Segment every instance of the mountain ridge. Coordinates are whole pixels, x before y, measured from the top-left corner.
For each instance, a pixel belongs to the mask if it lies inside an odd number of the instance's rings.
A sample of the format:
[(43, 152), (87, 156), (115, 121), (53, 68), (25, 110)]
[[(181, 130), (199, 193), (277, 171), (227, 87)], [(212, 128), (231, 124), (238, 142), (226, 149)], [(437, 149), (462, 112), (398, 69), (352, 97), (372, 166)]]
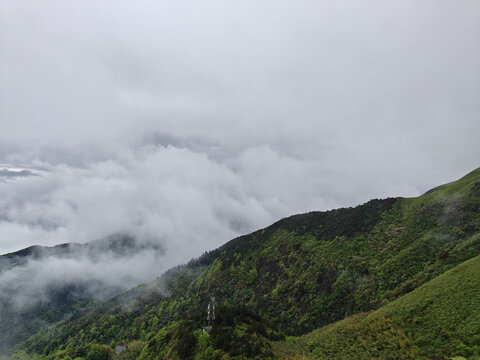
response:
[[(67, 356), (85, 356), (89, 350), (93, 351), (92, 343), (112, 344), (116, 341), (142, 341), (142, 356), (146, 359), (162, 358), (151, 354), (148, 349), (165, 349), (165, 356), (176, 358), (185, 341), (195, 349), (201, 339), (189, 325), (201, 323), (188, 319), (189, 314), (203, 314), (212, 295), (228, 308), (242, 304), (288, 335), (299, 335), (343, 319), (351, 315), (377, 309), (426, 283), (443, 273), (480, 253), (480, 237), (476, 236), (480, 228), (480, 168), (455, 181), (435, 188), (416, 198), (394, 198), (370, 201), (357, 207), (295, 215), (281, 220), (264, 229), (236, 238), (188, 263), (171, 270), (124, 302), (121, 295), (109, 306), (85, 313), (40, 332), (16, 349), (52, 358), (61, 353)], [(241, 329), (233, 328), (232, 339), (243, 331), (247, 331), (246, 343), (267, 343), (249, 335), (251, 317), (238, 317)], [(212, 340), (212, 350), (225, 353), (228, 343)], [(262, 344), (259, 349), (259, 356), (270, 354)], [(158, 334), (168, 335), (170, 340), (160, 346), (166, 340)], [(186, 355), (202, 358), (199, 352)]]

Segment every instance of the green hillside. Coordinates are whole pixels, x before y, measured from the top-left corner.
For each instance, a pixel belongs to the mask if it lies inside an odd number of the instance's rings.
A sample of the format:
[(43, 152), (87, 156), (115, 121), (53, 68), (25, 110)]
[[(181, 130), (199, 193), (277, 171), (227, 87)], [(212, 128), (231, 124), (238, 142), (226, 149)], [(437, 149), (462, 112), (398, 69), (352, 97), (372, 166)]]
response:
[[(230, 351), (243, 337), (260, 359), (272, 356), (267, 344), (277, 336), (298, 336), (343, 319), (360, 319), (365, 315), (349, 318), (351, 314), (360, 314), (377, 309), (406, 294), (480, 253), (480, 168), (457, 181), (437, 188), (417, 198), (373, 200), (357, 207), (296, 215), (282, 220), (262, 230), (237, 238), (191, 262), (166, 273), (133, 300), (123, 301), (122, 296), (92, 311), (79, 311), (72, 318), (41, 331), (18, 347), (18, 356), (28, 354), (49, 358), (94, 357), (93, 344), (113, 346), (119, 341), (144, 345), (141, 357), (145, 359), (188, 358), (197, 354), (197, 358), (220, 358)], [(230, 318), (231, 326), (225, 325), (222, 342), (213, 334), (208, 337), (202, 335), (200, 323), (206, 316), (206, 305), (214, 296), (227, 312), (238, 314)], [(420, 355), (433, 345), (430, 339), (417, 343), (415, 335), (400, 331), (386, 315), (375, 323), (373, 333), (385, 333), (386, 329), (399, 330), (398, 346), (417, 351), (408, 342), (415, 342)], [(180, 353), (186, 341), (190, 350), (187, 354)], [(257, 331), (258, 323), (269, 324), (265, 329)], [(248, 310), (235, 312), (239, 305)]]
[(311, 358), (324, 359), (449, 359), (457, 356), (474, 359), (480, 359), (480, 255), (463, 263), (407, 294), (375, 311), (368, 314), (358, 314), (322, 328), (297, 339), (290, 339), (290, 342), (274, 344), (278, 356), (290, 358), (305, 353)]

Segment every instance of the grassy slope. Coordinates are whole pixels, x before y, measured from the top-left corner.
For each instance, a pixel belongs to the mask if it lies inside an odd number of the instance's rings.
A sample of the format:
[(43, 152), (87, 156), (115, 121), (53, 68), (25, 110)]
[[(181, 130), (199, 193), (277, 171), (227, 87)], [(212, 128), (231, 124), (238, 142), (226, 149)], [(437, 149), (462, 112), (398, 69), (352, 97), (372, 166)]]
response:
[[(211, 296), (228, 306), (244, 304), (288, 334), (298, 335), (349, 316), (378, 308), (418, 287), (480, 252), (480, 238), (478, 234), (480, 226), (480, 168), (457, 181), (437, 188), (417, 198), (374, 200), (358, 207), (297, 215), (282, 220), (263, 230), (232, 240), (220, 248), (163, 277), (146, 292), (127, 306), (104, 308), (92, 313), (76, 317), (41, 332), (22, 345), (27, 351), (52, 357), (59, 353), (80, 357), (93, 342), (108, 344), (118, 341), (134, 341), (155, 342), (158, 332), (173, 322), (180, 321), (189, 313), (204, 311)], [(155, 287), (168, 288), (169, 298), (157, 294)], [(399, 334), (399, 340), (406, 341), (405, 334)], [(379, 327), (390, 325), (380, 322)]]
[(358, 314), (322, 328), (289, 343), (278, 343), (274, 346), (278, 354), (300, 355), (304, 350), (310, 358), (329, 359), (413, 359), (417, 358), (448, 359), (455, 356), (478, 358), (480, 354), (480, 255), (461, 264), (411, 292), (369, 314)]

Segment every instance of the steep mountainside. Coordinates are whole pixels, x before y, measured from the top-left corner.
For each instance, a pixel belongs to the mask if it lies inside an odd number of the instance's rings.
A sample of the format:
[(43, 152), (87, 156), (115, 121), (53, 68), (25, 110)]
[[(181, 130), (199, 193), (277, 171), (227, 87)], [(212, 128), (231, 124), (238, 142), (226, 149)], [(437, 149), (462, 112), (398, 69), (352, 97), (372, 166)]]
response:
[[(188, 264), (169, 271), (154, 283), (140, 291), (141, 295), (123, 305), (118, 305), (121, 297), (92, 311), (79, 312), (69, 320), (43, 330), (21, 345), (28, 354), (41, 354), (49, 359), (58, 356), (67, 358), (99, 356), (110, 350), (97, 344), (114, 345), (117, 341), (134, 342), (143, 359), (196, 357), (202, 359), (219, 358), (241, 339), (252, 346), (246, 350), (266, 359), (272, 354), (268, 344), (278, 336), (271, 334), (300, 335), (358, 313), (374, 310), (408, 293), (454, 267), (480, 253), (480, 168), (457, 181), (438, 187), (417, 198), (374, 200), (358, 207), (297, 215), (282, 220), (264, 229), (236, 239)], [(224, 340), (220, 341), (215, 333), (205, 337), (200, 329), (201, 319), (206, 316), (206, 306), (212, 297), (234, 315), (223, 332)], [(270, 324), (264, 330), (255, 331), (258, 322)], [(417, 346), (424, 347), (432, 346), (420, 342)], [(245, 310), (238, 310), (238, 306), (245, 306)], [(22, 351), (17, 356), (26, 356)]]
[(275, 344), (278, 357), (292, 358), (299, 357), (304, 353), (314, 358), (323, 359), (415, 359), (419, 358), (440, 359), (449, 359), (455, 356), (478, 358), (480, 351), (480, 255), (463, 263), (407, 294), (371, 313), (361, 313), (314, 331), (298, 339), (290, 339), (286, 342), (279, 342)]

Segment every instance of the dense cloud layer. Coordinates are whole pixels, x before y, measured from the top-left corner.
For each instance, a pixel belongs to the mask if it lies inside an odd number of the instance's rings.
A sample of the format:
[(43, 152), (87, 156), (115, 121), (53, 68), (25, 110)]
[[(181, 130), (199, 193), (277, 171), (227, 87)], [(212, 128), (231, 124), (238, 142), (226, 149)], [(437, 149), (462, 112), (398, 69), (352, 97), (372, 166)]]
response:
[[(254, 230), (292, 213), (355, 205), (374, 197), (413, 196), (443, 182), (450, 181), (479, 166), (480, 142), (480, 3), (476, 1), (350, 1), (136, 1), (48, 1), (0, 0), (0, 254), (35, 244), (52, 245), (67, 242), (85, 242), (121, 232), (135, 236), (139, 242), (159, 244), (162, 253), (144, 252), (126, 262), (113, 256), (95, 265), (87, 259), (34, 262), (29, 269), (39, 284), (58, 268), (66, 273), (64, 279), (89, 278), (127, 286), (152, 279), (171, 266), (188, 260), (242, 233)], [(12, 279), (20, 274), (3, 274)]]

